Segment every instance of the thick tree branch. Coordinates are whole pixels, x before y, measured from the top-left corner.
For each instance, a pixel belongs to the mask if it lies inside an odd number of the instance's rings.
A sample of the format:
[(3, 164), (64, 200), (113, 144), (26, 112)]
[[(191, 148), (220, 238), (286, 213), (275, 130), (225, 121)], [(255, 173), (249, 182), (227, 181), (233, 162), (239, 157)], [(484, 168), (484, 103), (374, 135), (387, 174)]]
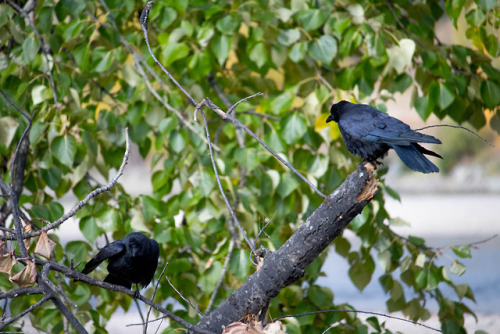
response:
[(286, 243), (275, 252), (265, 257), (263, 266), (255, 273), (219, 307), (200, 321), (197, 326), (213, 331), (218, 332), (225, 326), (244, 317), (248, 314), (257, 314), (286, 286), (301, 278), (305, 273), (305, 269), (344, 229), (354, 217), (360, 213), (376, 192), (377, 181), (372, 174), (374, 169), (370, 163), (362, 163), (320, 206), (299, 228)]

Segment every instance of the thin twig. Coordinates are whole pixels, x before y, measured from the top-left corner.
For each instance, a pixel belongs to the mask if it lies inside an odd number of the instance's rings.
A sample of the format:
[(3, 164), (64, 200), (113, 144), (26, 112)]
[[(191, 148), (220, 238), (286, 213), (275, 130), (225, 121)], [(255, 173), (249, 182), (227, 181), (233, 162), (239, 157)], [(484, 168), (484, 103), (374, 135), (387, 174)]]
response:
[(266, 114), (262, 113), (252, 110), (246, 110), (248, 111), (244, 111), (240, 112), (240, 113), (257, 116), (259, 117), (266, 118), (277, 121), (280, 121), (281, 119), (280, 117)]
[(259, 92), (244, 98), (240, 100), (233, 105), (228, 109), (227, 114), (231, 114), (239, 104), (252, 98), (257, 96), (261, 96), (264, 94), (260, 92)]
[[(67, 220), (73, 216), (82, 208), (87, 204), (89, 200), (102, 193), (110, 190), (117, 182), (120, 176), (123, 174), (124, 168), (127, 163), (129, 155), (130, 150), (130, 146), (128, 132), (128, 128), (125, 128), (124, 130), (126, 138), (126, 147), (122, 163), (117, 173), (108, 184), (95, 190), (88, 194), (85, 198), (72, 208), (69, 212), (65, 214), (55, 222), (45, 225), (41, 230), (24, 234), (24, 239), (40, 235), (42, 231), (47, 231), (53, 229), (63, 223)], [(0, 239), (4, 240), (5, 236)], [(16, 229), (16, 235), (18, 232)]]
[(11, 105), (22, 115), (29, 121), (31, 120), (31, 119), (27, 113), (26, 113), (17, 106), (8, 96), (1, 88), (0, 91), (0, 92)]
[[(145, 72), (140, 63), (137, 60), (135, 63), (137, 68), (139, 72), (143, 78), (146, 85), (148, 89), (159, 102), (168, 110), (176, 114), (181, 124), (185, 126), (194, 133), (198, 135), (206, 143), (206, 137), (196, 129), (193, 126), (190, 122), (186, 120), (180, 111), (174, 108), (167, 103), (158, 93), (153, 87), (147, 77)], [(214, 147), (215, 151), (220, 151), (220, 149), (216, 144)]]
[(161, 68), (174, 83), (188, 98), (195, 107), (197, 106), (197, 102), (177, 81), (163, 66), (154, 55), (151, 48), (149, 41), (147, 30), (147, 19), (151, 8), (155, 1), (149, 1), (146, 5), (144, 9), (141, 14), (140, 20), (141, 26), (144, 32), (146, 44), (151, 55), (156, 64)]
[[(152, 300), (153, 302), (156, 295), (159, 284), (163, 276), (168, 265), (168, 262), (167, 262), (164, 267), (156, 283), (155, 288), (153, 292), (153, 294), (151, 298), (151, 302)], [(146, 316), (145, 322), (144, 319), (142, 319), (144, 323), (143, 332), (145, 334), (147, 334), (147, 331), (149, 316), (152, 309), (152, 308), (153, 307), (149, 306)]]
[(206, 311), (207, 315), (209, 313), (214, 303), (216, 296), (217, 295), (219, 290), (222, 285), (225, 274), (227, 271), (234, 248), (235, 244), (235, 240), (231, 237), (229, 244), (228, 250), (223, 267), (221, 272), (221, 276), (212, 294), (208, 305)]
[(8, 299), (16, 297), (23, 295), (28, 295), (41, 294), (45, 291), (39, 286), (35, 286), (33, 287), (25, 287), (13, 290), (3, 293), (0, 294), (0, 300), (4, 299)]
[[(142, 313), (142, 311), (140, 307), (139, 301), (136, 299), (134, 299), (134, 302), (136, 306), (140, 317), (142, 322), (144, 323), (145, 321), (145, 319)], [(146, 333), (145, 331), (144, 333)]]
[(169, 276), (165, 276), (169, 284), (177, 293), (184, 301), (188, 303), (191, 307), (192, 308), (197, 312), (200, 317), (202, 317), (205, 315), (199, 310), (199, 306), (198, 308), (194, 306), (191, 302), (180, 293), (171, 282), (168, 277)]
[(7, 326), (21, 318), (25, 315), (31, 312), (51, 298), (48, 296), (44, 296), (44, 297), (34, 304), (29, 307), (28, 308), (17, 315), (12, 317), (9, 319), (1, 322), (0, 325), (0, 331), (1, 331)]
[(444, 124), (445, 125), (434, 125), (423, 127), (424, 128), (415, 129), (415, 131), (419, 131), (430, 128), (439, 127), (448, 127), (466, 130), (467, 131), (470, 133), (474, 134), (476, 136), (484, 142), (491, 146), (491, 147), (495, 147), (494, 145), (490, 143), (485, 139), (475, 132), (465, 127), (461, 126), (448, 125)]
[(294, 315), (283, 315), (273, 320), (277, 321), (282, 319), (291, 317), (296, 318), (315, 314), (326, 313), (341, 312), (366, 314), (379, 316), (410, 323), (438, 332), (442, 333), (442, 331), (424, 324), (414, 321), (377, 312), (366, 311), (356, 310), (343, 309), (341, 310), (322, 310)]
[(42, 53), (45, 57), (47, 68), (46, 74), (49, 78), (49, 81), (52, 89), (52, 93), (56, 109), (59, 113), (59, 108), (58, 101), (55, 84), (53, 78), (52, 72), (50, 64), (49, 55), (47, 50), (47, 46), (44, 39), (40, 34), (34, 22), (30, 16), (24, 10), (11, 0), (6, 0), (10, 5), (19, 12), (21, 16), (27, 20), (32, 27), (37, 37), (40, 41), (40, 46)]
[[(238, 220), (225, 194), (222, 186), (213, 154), (211, 144), (210, 135), (207, 122), (206, 117), (201, 107), (197, 107), (203, 118), (205, 127), (206, 134), (208, 142), (209, 150), (209, 155), (211, 159), (215, 175), (220, 191), (228, 209), (230, 212), (233, 219), (247, 243), (250, 248), (251, 252), (255, 254), (255, 249), (252, 244)], [(206, 101), (207, 99), (203, 100)]]

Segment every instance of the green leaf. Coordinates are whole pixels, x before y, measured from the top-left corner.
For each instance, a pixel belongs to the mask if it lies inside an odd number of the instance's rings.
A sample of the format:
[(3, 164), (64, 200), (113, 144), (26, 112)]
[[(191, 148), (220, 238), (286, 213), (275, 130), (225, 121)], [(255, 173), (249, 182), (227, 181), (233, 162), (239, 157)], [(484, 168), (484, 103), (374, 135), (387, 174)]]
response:
[(460, 246), (452, 247), (453, 252), (458, 256), (462, 258), (469, 258), (471, 257), (471, 253), (470, 246), (464, 245), (465, 246)]
[(86, 242), (82, 241), (69, 241), (65, 248), (65, 254), (68, 259), (72, 259), (74, 264), (84, 261), (88, 252), (91, 251), (91, 248)]
[(205, 25), (201, 27), (200, 27), (197, 33), (196, 39), (197, 39), (200, 46), (204, 48), (206, 47), (211, 39), (214, 35), (214, 31), (213, 26), (209, 25)]
[(252, 49), (250, 52), (249, 57), (257, 66), (257, 67), (261, 68), (266, 62), (269, 57), (269, 55), (265, 46), (263, 43), (257, 43)]
[(283, 138), (286, 142), (286, 143), (290, 145), (295, 143), (304, 136), (307, 130), (307, 125), (306, 120), (303, 114), (296, 112), (286, 117), (282, 120), (283, 128), (282, 132)]
[(62, 174), (60, 169), (55, 166), (51, 167), (53, 168), (47, 169), (41, 169), (41, 174), (43, 179), (47, 184), (50, 188), (55, 190), (59, 185), (60, 183)]
[(144, 195), (140, 197), (142, 205), (142, 210), (143, 216), (146, 222), (149, 222), (153, 220), (155, 216), (159, 215), (159, 204), (157, 200), (153, 197)]
[(302, 11), (298, 14), (297, 18), (301, 25), (300, 26), (307, 31), (315, 30), (321, 26), (325, 22), (328, 13), (325, 13), (325, 11), (317, 9)]
[(489, 108), (494, 108), (499, 105), (500, 105), (500, 86), (495, 82), (488, 80), (486, 80), (481, 83), (480, 92), (485, 105)]
[(374, 266), (373, 261), (362, 261), (358, 259), (351, 264), (349, 271), (349, 276), (351, 280), (357, 288), (361, 291), (366, 287), (371, 280), (372, 275), (374, 270)]
[(47, 99), (47, 93), (46, 95), (47, 89), (47, 87), (42, 85), (36, 85), (38, 86), (34, 86), (31, 93), (33, 102), (33, 105), (36, 105), (41, 103)]
[(91, 291), (88, 285), (84, 284), (78, 284), (75, 289), (71, 290), (71, 294), (69, 296), (74, 303), (78, 306), (80, 306), (87, 302), (90, 299), (91, 295)]
[(332, 37), (327, 35), (324, 35), (317, 39), (309, 45), (309, 52), (312, 58), (326, 65), (330, 64), (337, 53), (338, 45), (337, 40)]
[(215, 186), (215, 175), (213, 174), (209, 174), (208, 172), (204, 171), (200, 173), (200, 181), (198, 185), (198, 187), (204, 197), (208, 197), (214, 188)]
[(290, 49), (289, 54), (289, 58), (296, 63), (302, 61), (307, 51), (307, 43), (305, 42), (299, 42), (301, 43), (294, 44), (292, 48)]
[(4, 117), (0, 118), (0, 145), (5, 147), (5, 148), (9, 147), (16, 133), (19, 124), (18, 124), (17, 120), (9, 116)]
[(114, 61), (112, 52), (108, 51), (104, 53), (103, 57), (99, 58), (97, 64), (94, 68), (95, 72), (101, 73), (106, 71), (110, 69)]
[(23, 61), (26, 64), (30, 63), (34, 59), (37, 54), (40, 47), (40, 43), (39, 40), (31, 37), (29, 37), (24, 40), (22, 47), (23, 51), (22, 55)]
[(211, 48), (215, 55), (220, 66), (221, 65), (222, 66), (226, 60), (228, 56), (231, 45), (231, 40), (228, 36), (221, 35), (212, 39)]
[(99, 230), (98, 226), (94, 217), (86, 217), (81, 220), (80, 219), (79, 226), (80, 230), (85, 237), (91, 244), (95, 243), (96, 239), (100, 235), (101, 231)]
[(217, 283), (220, 278), (222, 270), (222, 264), (218, 261), (214, 261), (205, 273), (200, 278), (199, 283), (202, 290), (208, 293), (209, 293), (214, 290), (215, 287)]
[(455, 97), (455, 93), (453, 89), (446, 84), (442, 84), (440, 85), (439, 94), (439, 100), (438, 102), (441, 109), (446, 109), (453, 101)]
[(392, 255), (389, 249), (384, 251), (379, 253), (377, 257), (378, 259), (378, 261), (381, 267), (385, 272), (389, 272), (391, 268), (392, 264), (392, 258), (391, 260)]
[(429, 103), (428, 102), (429, 98), (427, 96), (423, 96), (416, 99), (415, 98), (414, 106), (417, 112), (424, 122), (430, 115), (433, 109), (429, 107)]
[(161, 53), (162, 57), (161, 59), (164, 64), (164, 66), (168, 66), (170, 65), (177, 60), (182, 59), (188, 56), (189, 52), (189, 46), (183, 43), (168, 43)]
[(299, 29), (295, 28), (296, 29), (280, 30), (277, 42), (285, 46), (290, 46), (296, 42), (300, 39), (300, 33)]
[(292, 91), (288, 90), (273, 99), (272, 100), (270, 106), (270, 110), (272, 114), (277, 115), (283, 114), (285, 112), (289, 110), (295, 97)]
[(488, 12), (496, 6), (498, 5), (498, 4), (497, 0), (475, 0), (474, 2), (480, 7), (486, 11), (487, 12)]
[(395, 199), (400, 202), (401, 202), (401, 198), (398, 192), (392, 188), (388, 186), (385, 186), (384, 189), (387, 194), (394, 199)]
[(281, 180), (277, 189), (278, 194), (282, 197), (280, 198), (285, 198), (289, 195), (298, 187), (300, 183), (296, 176), (289, 173), (283, 174)]
[(438, 273), (432, 270), (428, 270), (427, 272), (428, 278), (427, 276), (427, 281), (426, 290), (431, 291), (436, 289), (439, 283), (439, 280)]
[(55, 138), (52, 142), (51, 146), (52, 152), (53, 157), (57, 160), (62, 164), (70, 168), (72, 167), (75, 159), (76, 151), (76, 139), (71, 135), (60, 136)]
[(456, 29), (457, 25), (457, 21), (459, 16), (466, 1), (464, 0), (451, 0), (445, 2), (445, 7), (447, 15), (450, 17)]
[(230, 260), (230, 265), (232, 272), (236, 274), (236, 279), (240, 281), (244, 281), (248, 276), (248, 271), (250, 264), (248, 253), (240, 249), (234, 251), (233, 255)]
[(221, 33), (226, 34), (232, 34), (239, 28), (240, 24), (240, 23), (239, 19), (230, 15), (228, 15), (223, 18), (216, 23), (216, 27)]
[(171, 134), (169, 138), (169, 145), (175, 152), (179, 153), (183, 151), (185, 147), (186, 143), (186, 138), (184, 137), (184, 133), (178, 130), (174, 130)]
[(475, 26), (479, 25), (484, 21), (485, 17), (484, 12), (480, 9), (471, 9), (466, 15), (466, 21), (467, 21), (469, 25)]
[(107, 232), (113, 232), (117, 231), (118, 228), (120, 223), (120, 216), (116, 210), (110, 208), (110, 209), (104, 211), (103, 213), (96, 216), (97, 220), (96, 221), (97, 224), (100, 229)]
[(329, 308), (333, 301), (333, 293), (330, 288), (313, 285), (307, 289), (307, 296), (308, 300), (312, 302), (318, 309), (325, 309)]
[(8, 23), (14, 13), (14, 10), (9, 6), (0, 6), (0, 28), (6, 24), (7, 23)]
[(452, 265), (450, 267), (450, 271), (453, 275), (454, 274), (461, 276), (466, 271), (466, 267), (460, 262), (458, 260), (454, 260), (452, 263)]

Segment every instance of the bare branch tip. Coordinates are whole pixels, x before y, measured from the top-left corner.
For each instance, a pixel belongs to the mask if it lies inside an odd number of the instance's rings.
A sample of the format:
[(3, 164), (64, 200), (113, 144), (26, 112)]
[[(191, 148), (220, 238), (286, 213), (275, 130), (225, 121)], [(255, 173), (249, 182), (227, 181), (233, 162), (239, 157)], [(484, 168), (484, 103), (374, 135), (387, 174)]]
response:
[(153, 1), (149, 1), (144, 8), (141, 14), (140, 19), (140, 23), (142, 27), (146, 30), (148, 29), (147, 22), (148, 17), (152, 6), (155, 2)]

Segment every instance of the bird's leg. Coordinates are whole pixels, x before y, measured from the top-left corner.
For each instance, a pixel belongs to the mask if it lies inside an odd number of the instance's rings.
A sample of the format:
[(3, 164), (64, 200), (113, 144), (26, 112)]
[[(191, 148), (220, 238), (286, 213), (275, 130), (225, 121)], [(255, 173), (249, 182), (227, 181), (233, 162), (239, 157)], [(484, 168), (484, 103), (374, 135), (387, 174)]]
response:
[(135, 300), (139, 299), (140, 295), (139, 287), (138, 284), (136, 284), (136, 288), (133, 298)]
[(365, 161), (371, 164), (375, 167), (375, 170), (378, 166), (382, 166), (384, 165), (383, 162), (379, 161), (376, 159), (366, 159), (363, 161)]

